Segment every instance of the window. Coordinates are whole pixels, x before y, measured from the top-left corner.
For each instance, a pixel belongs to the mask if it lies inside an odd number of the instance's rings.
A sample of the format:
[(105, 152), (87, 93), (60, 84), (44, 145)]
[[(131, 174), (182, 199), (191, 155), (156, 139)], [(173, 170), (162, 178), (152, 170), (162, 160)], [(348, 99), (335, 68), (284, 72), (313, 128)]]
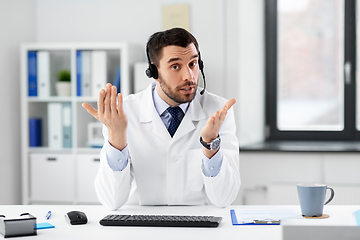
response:
[(356, 29), (355, 0), (266, 0), (266, 10), (265, 22), (266, 34), (266, 108), (267, 140), (359, 140), (360, 120), (360, 104), (357, 104), (358, 110), (356, 112), (356, 101), (360, 102), (360, 96), (356, 98), (356, 92), (360, 92), (356, 90), (356, 58), (360, 58), (360, 52), (356, 55)]

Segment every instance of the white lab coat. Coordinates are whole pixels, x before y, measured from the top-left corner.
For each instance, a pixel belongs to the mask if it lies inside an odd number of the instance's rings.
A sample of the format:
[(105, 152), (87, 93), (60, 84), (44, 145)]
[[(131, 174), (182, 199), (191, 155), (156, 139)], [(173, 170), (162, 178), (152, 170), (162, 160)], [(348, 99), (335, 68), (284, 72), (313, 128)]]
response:
[[(154, 106), (152, 92), (155, 80), (147, 89), (139, 93), (124, 98), (124, 107), (128, 120), (128, 144), (131, 161), (123, 171), (112, 171), (107, 162), (106, 149), (102, 149), (100, 159), (100, 166), (95, 182), (95, 188), (100, 202), (111, 209), (116, 210), (126, 203), (137, 203), (141, 205), (205, 205), (210, 203), (219, 207), (224, 207), (232, 203), (236, 196), (240, 187), (239, 160), (239, 145), (235, 134), (236, 128), (233, 110), (230, 109), (219, 131), (221, 139), (221, 148), (223, 152), (223, 158), (220, 171), (216, 177), (206, 177), (202, 171), (202, 156), (203, 147), (199, 141), (201, 129), (209, 117), (226, 103), (226, 100), (205, 91), (204, 95), (200, 95), (198, 90), (173, 138), (169, 134)], [(104, 139), (108, 142), (107, 128), (104, 126)]]

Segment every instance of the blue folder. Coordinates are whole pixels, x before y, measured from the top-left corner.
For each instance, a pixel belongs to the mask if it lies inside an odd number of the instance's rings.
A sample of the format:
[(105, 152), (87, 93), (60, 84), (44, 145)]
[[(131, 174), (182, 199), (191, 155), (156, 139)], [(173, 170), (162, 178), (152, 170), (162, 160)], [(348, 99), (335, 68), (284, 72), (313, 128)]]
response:
[(29, 51), (28, 54), (28, 96), (37, 96), (37, 52), (35, 51)]
[(76, 53), (76, 65), (77, 81), (77, 96), (82, 96), (82, 88), (81, 90), (82, 81), (81, 76), (82, 78), (82, 73), (81, 69), (82, 67), (81, 62), (82, 64), (81, 57), (81, 52), (79, 49)]
[(32, 147), (37, 147), (42, 146), (42, 119), (38, 118), (30, 118), (29, 121), (29, 146)]

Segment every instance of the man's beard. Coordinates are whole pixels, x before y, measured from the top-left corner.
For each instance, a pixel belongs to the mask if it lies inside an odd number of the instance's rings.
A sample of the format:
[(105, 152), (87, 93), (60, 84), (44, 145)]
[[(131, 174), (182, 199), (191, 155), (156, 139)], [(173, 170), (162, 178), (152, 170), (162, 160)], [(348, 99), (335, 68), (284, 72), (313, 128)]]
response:
[[(186, 82), (184, 85), (176, 87), (176, 89), (175, 90), (171, 90), (170, 88), (160, 76), (159, 77), (159, 83), (160, 87), (167, 97), (168, 97), (175, 102), (179, 104), (190, 102), (194, 99), (196, 93), (197, 87), (197, 85), (192, 81)], [(189, 94), (183, 94), (177, 91), (185, 87), (187, 86), (195, 88), (193, 93)]]

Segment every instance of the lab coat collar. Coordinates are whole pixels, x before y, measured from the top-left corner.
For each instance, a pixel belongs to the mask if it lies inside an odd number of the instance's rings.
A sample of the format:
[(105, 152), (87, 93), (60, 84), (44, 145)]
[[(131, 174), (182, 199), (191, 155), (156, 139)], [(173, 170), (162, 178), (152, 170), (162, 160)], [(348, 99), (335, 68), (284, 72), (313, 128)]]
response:
[(167, 142), (178, 139), (187, 134), (195, 128), (195, 123), (206, 118), (206, 116), (203, 110), (199, 100), (200, 95), (198, 90), (195, 97), (191, 103), (190, 101), (189, 107), (178, 129), (173, 138), (172, 139), (161, 119), (156, 109), (155, 109), (152, 92), (152, 89), (156, 83), (155, 81), (149, 85), (147, 89), (145, 90), (141, 100), (140, 115), (140, 122), (144, 124), (146, 123), (150, 123), (150, 129), (154, 134), (162, 139)]

